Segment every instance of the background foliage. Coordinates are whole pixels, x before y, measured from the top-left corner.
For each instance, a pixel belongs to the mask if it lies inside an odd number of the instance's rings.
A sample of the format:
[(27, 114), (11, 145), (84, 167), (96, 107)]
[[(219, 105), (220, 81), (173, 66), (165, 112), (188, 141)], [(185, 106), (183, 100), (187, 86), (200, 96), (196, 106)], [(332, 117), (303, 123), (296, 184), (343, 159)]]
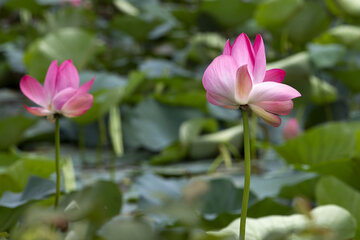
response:
[[(360, 239), (360, 114), (359, 110), (360, 72), (360, 5), (357, 0), (162, 0), (83, 0), (79, 6), (60, 0), (0, 0), (0, 238), (7, 239), (120, 239), (203, 239), (232, 239), (237, 226), (232, 221), (239, 217), (242, 197), (242, 129), (239, 112), (222, 109), (207, 103), (201, 80), (203, 72), (212, 59), (221, 53), (226, 39), (232, 40), (243, 31), (253, 40), (261, 32), (266, 46), (268, 68), (283, 68), (287, 73), (284, 82), (298, 89), (304, 95), (296, 100), (292, 117), (297, 117), (303, 134), (286, 142), (282, 137), (282, 128), (288, 118), (284, 118), (281, 128), (272, 128), (252, 117), (253, 150), (253, 171), (249, 215), (249, 239)], [(94, 106), (84, 115), (75, 119), (61, 119), (63, 194), (60, 212), (51, 210), (54, 190), (53, 125), (46, 120), (33, 117), (23, 109), (23, 103), (29, 104), (19, 90), (19, 81), (25, 73), (42, 82), (51, 61), (56, 58), (60, 62), (71, 58), (78, 69), (83, 83), (97, 76), (91, 92), (94, 96)]]

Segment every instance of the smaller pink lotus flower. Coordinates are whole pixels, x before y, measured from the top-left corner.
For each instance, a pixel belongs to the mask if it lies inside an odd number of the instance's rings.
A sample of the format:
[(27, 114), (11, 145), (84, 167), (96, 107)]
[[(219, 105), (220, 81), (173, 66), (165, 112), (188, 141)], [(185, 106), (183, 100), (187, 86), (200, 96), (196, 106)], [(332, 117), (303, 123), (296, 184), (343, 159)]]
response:
[(48, 69), (43, 86), (35, 79), (30, 76), (26, 75), (20, 80), (20, 88), (23, 94), (33, 102), (41, 107), (29, 107), (24, 105), (25, 109), (32, 114), (39, 116), (47, 116), (51, 121), (55, 114), (60, 114), (70, 118), (77, 117), (83, 114), (92, 106), (93, 100), (93, 96), (88, 93), (94, 81), (95, 77), (81, 86), (79, 88), (79, 74), (71, 59), (66, 61), (65, 61), (58, 67), (56, 59), (51, 63)]
[(264, 43), (261, 36), (257, 35), (253, 46), (246, 34), (242, 33), (236, 39), (232, 46), (228, 40), (226, 43), (222, 54), (213, 60), (204, 73), (202, 82), (207, 94), (207, 100), (212, 104), (224, 107), (230, 109), (249, 108), (256, 114), (266, 122), (272, 126), (276, 127), (280, 126), (281, 122), (279, 115), (286, 115), (290, 113), (293, 107), (292, 99), (301, 96), (297, 90), (287, 85), (281, 83), (285, 75), (285, 71), (281, 69), (276, 69), (266, 70), (266, 60)]
[(74, 6), (80, 6), (82, 2), (82, 0), (71, 0), (71, 4)]
[(300, 133), (298, 121), (294, 118), (290, 118), (286, 123), (283, 130), (283, 135), (284, 139), (289, 140), (298, 136)]

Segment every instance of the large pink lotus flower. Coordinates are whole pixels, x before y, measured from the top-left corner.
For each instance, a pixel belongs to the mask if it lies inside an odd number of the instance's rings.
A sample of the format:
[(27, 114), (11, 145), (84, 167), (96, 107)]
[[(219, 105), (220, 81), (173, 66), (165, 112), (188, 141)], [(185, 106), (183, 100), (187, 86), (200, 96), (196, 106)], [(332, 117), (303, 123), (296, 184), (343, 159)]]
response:
[(71, 60), (64, 61), (58, 68), (56, 59), (50, 65), (45, 78), (44, 87), (35, 79), (30, 76), (26, 75), (20, 80), (20, 88), (24, 95), (41, 107), (29, 107), (25, 105), (26, 110), (32, 114), (39, 116), (48, 116), (49, 119), (53, 119), (54, 114), (60, 114), (70, 118), (77, 117), (83, 114), (92, 106), (93, 100), (93, 96), (88, 93), (94, 81), (94, 78), (79, 87), (79, 75), (77, 70)]
[(247, 106), (256, 114), (266, 122), (275, 127), (280, 126), (281, 120), (278, 115), (286, 115), (290, 113), (293, 107), (293, 103), (291, 99), (301, 96), (300, 92), (289, 86), (281, 83), (285, 75), (285, 71), (281, 69), (276, 69), (266, 70), (266, 60), (264, 43), (261, 36), (257, 35), (253, 46), (246, 34), (242, 33), (236, 39), (232, 47), (228, 39), (225, 45), (222, 55), (215, 58), (207, 68), (203, 76), (203, 85), (207, 92), (207, 99), (210, 103), (230, 109), (236, 109)]

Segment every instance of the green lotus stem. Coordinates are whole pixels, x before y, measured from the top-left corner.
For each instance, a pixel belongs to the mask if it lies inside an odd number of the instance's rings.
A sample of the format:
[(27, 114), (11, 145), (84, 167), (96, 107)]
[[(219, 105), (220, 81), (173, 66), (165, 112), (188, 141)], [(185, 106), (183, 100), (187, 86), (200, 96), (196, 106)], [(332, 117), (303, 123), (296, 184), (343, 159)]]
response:
[(59, 204), (60, 192), (61, 179), (60, 166), (60, 133), (59, 120), (60, 116), (56, 114), (55, 115), (55, 158), (56, 179), (56, 193), (55, 198), (54, 207), (56, 210)]
[(80, 125), (79, 128), (78, 144), (80, 155), (80, 159), (82, 164), (84, 164), (86, 159), (85, 152), (85, 135), (84, 128), (86, 128), (82, 125)]
[(251, 119), (251, 157), (254, 159), (256, 159), (256, 145), (257, 129), (257, 116), (254, 114), (252, 114)]
[(250, 140), (249, 125), (247, 108), (241, 108), (243, 121), (244, 148), (245, 170), (245, 176), (243, 194), (242, 206), (241, 211), (240, 230), (239, 239), (241, 240), (245, 240), (246, 219), (249, 196), (250, 190), (250, 178), (251, 172), (250, 153), (251, 155), (250, 148)]
[(106, 144), (107, 144), (106, 133), (106, 125), (104, 117), (100, 117), (98, 121), (99, 136), (99, 140), (96, 152), (96, 162), (97, 166), (100, 166), (102, 162), (103, 149)]
[(115, 152), (112, 152), (111, 158), (110, 161), (110, 179), (115, 182), (116, 180), (116, 156)]

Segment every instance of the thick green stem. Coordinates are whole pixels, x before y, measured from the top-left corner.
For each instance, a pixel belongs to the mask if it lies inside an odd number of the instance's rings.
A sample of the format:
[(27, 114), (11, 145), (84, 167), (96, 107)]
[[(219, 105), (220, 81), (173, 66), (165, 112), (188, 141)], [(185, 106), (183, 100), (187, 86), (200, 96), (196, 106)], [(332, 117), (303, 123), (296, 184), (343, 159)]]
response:
[(56, 192), (54, 206), (56, 210), (59, 204), (60, 192), (61, 179), (60, 166), (60, 133), (59, 120), (59, 116), (57, 115), (55, 115), (55, 158), (56, 179)]
[(243, 130), (244, 140), (244, 148), (245, 170), (245, 175), (244, 186), (241, 213), (240, 230), (239, 239), (241, 240), (245, 240), (245, 235), (246, 221), (248, 202), (249, 199), (250, 185), (251, 165), (250, 160), (250, 138), (249, 127), (248, 114), (247, 109), (241, 109), (242, 113), (243, 122), (243, 126), (244, 132)]

